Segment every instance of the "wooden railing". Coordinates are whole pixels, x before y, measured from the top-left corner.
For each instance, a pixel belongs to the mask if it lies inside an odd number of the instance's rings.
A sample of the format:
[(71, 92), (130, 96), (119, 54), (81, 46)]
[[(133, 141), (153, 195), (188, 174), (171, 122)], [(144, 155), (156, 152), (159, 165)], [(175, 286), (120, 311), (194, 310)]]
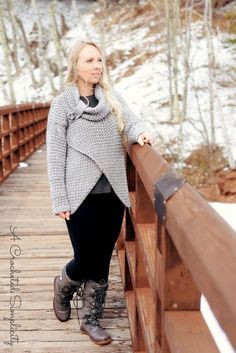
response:
[(47, 118), (49, 107), (49, 103), (38, 103), (34, 104), (23, 104), (0, 107), (0, 179), (0, 183), (10, 175), (17, 167), (19, 163), (24, 160), (36, 150), (41, 145), (45, 142), (46, 134), (45, 135), (46, 130)]
[[(232, 344), (236, 349), (236, 307), (235, 303), (236, 285), (236, 234), (231, 228), (214, 210), (202, 196), (187, 183), (177, 182), (179, 178), (172, 173), (172, 180), (167, 176), (170, 165), (154, 151), (151, 146), (126, 145), (127, 175), (132, 204), (131, 208), (126, 210), (121, 232), (117, 244), (117, 251), (124, 287), (127, 304), (133, 347), (133, 352), (160, 353), (208, 353), (219, 352), (200, 311), (200, 296), (204, 293), (219, 323), (228, 336)], [(165, 202), (166, 190), (172, 188), (173, 195)], [(166, 218), (162, 217), (166, 211)], [(157, 182), (163, 179), (163, 183)]]

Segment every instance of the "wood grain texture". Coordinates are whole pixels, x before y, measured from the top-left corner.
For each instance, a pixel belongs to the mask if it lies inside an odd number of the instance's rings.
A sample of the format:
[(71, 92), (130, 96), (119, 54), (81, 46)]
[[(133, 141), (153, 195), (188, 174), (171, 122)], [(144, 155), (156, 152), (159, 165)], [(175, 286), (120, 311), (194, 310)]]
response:
[(208, 353), (210, 352), (215, 353), (219, 353), (219, 350), (218, 350), (207, 326), (202, 316), (201, 312), (197, 311), (167, 311), (165, 314), (165, 329), (169, 344), (171, 352), (192, 353)]

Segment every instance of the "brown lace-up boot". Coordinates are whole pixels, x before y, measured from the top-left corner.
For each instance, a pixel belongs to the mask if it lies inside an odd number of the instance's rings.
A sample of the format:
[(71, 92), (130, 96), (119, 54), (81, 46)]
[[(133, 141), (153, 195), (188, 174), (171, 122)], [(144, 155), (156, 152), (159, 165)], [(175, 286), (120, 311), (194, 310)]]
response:
[(54, 278), (54, 291), (53, 306), (56, 317), (61, 321), (67, 321), (70, 317), (71, 313), (71, 309), (70, 300), (72, 299), (73, 295), (76, 290), (83, 285), (83, 281), (74, 281), (69, 278), (66, 272), (66, 265), (62, 270), (60, 275), (59, 275)]
[(102, 281), (99, 283), (90, 280), (85, 282), (85, 284), (82, 296), (82, 308), (78, 308), (78, 315), (80, 323), (80, 329), (82, 333), (89, 335), (91, 341), (99, 345), (103, 345), (108, 344), (112, 341), (111, 336), (101, 327), (98, 319), (102, 317), (105, 304), (105, 300), (108, 287), (108, 282)]

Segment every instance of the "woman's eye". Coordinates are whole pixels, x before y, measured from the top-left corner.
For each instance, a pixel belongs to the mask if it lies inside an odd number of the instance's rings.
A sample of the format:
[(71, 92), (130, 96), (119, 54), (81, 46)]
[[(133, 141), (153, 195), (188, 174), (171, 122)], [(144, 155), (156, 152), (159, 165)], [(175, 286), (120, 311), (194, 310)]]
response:
[[(88, 59), (87, 62), (89, 62), (93, 61), (93, 59)], [(99, 59), (100, 62), (102, 62), (102, 59)]]

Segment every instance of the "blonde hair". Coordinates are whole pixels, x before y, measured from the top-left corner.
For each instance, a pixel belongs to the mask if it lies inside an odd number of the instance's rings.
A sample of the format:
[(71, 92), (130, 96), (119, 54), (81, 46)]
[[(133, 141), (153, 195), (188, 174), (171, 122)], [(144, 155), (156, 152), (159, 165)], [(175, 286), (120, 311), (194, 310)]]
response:
[[(124, 133), (124, 125), (122, 109), (122, 105), (114, 95), (107, 76), (105, 68), (103, 63), (103, 67), (99, 82), (99, 83), (102, 88), (104, 92), (106, 101), (107, 101), (111, 108), (111, 112), (117, 120), (118, 129), (124, 141), (126, 140)], [(90, 41), (83, 41), (77, 40), (72, 46), (69, 51), (68, 58), (68, 71), (66, 81), (65, 83), (68, 85), (73, 84), (77, 82), (77, 62), (81, 51), (85, 46), (90, 45), (95, 47), (99, 51), (102, 57), (102, 52), (99, 48), (94, 42)]]

